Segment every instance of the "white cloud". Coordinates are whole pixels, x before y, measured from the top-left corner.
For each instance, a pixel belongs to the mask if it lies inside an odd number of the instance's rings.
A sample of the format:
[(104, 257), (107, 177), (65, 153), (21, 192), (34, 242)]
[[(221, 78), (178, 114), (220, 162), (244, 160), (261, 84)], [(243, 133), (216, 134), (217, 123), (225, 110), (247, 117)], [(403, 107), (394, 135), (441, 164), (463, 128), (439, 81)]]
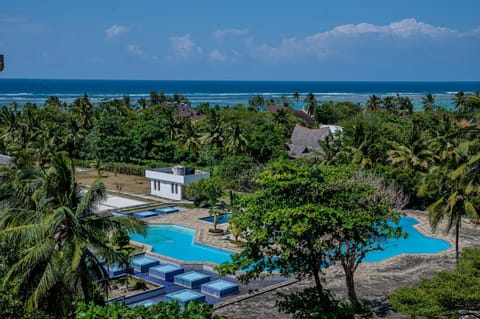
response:
[(196, 45), (196, 43), (192, 41), (190, 34), (188, 33), (182, 36), (174, 36), (169, 38), (172, 49), (177, 57), (183, 57), (183, 58), (202, 54), (202, 48)]
[(413, 18), (409, 18), (394, 22), (393, 22), (388, 25), (377, 25), (366, 23), (341, 25), (325, 32), (321, 32), (307, 37), (307, 40), (311, 40), (316, 38), (335, 37), (346, 35), (375, 34), (388, 34), (403, 37), (401, 38), (406, 38), (418, 35), (424, 35), (434, 37), (444, 35), (452, 35), (457, 33), (456, 31), (445, 27), (440, 27), (420, 22)]
[(129, 31), (129, 28), (125, 26), (117, 25), (112, 25), (112, 26), (105, 30), (105, 35), (107, 39), (111, 39), (120, 36), (120, 35)]
[(212, 50), (209, 55), (209, 58), (214, 61), (224, 62), (228, 60), (228, 59), (226, 55), (222, 53), (216, 48)]
[(222, 39), (227, 36), (240, 36), (245, 35), (249, 32), (248, 31), (247, 29), (240, 29), (231, 28), (227, 29), (221, 29), (217, 30), (212, 33), (212, 36), (217, 39)]
[(127, 51), (132, 55), (139, 57), (145, 57), (146, 55), (142, 48), (140, 46), (133, 44), (129, 44), (127, 47)]
[(368, 23), (350, 24), (336, 26), (332, 29), (307, 36), (303, 39), (291, 38), (285, 38), (279, 44), (275, 46), (267, 44), (255, 44), (250, 41), (246, 44), (250, 49), (250, 53), (257, 58), (267, 61), (275, 62), (278, 60), (295, 57), (302, 54), (312, 55), (322, 58), (336, 54), (339, 46), (348, 46), (352, 37), (369, 36), (378, 37), (369, 39), (372, 43), (382, 41), (378, 36), (387, 36), (399, 38), (405, 41), (412, 37), (425, 36), (433, 39), (437, 39), (441, 37), (456, 36), (462, 35), (458, 31), (444, 27), (435, 26), (410, 18), (405, 19), (385, 25), (377, 25)]

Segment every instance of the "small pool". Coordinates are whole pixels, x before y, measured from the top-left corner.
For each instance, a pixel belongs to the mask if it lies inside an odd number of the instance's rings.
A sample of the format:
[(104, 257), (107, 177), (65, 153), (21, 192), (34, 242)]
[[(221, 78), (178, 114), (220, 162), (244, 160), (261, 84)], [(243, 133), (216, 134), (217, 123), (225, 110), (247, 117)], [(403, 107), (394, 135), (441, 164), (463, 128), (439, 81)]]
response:
[(147, 211), (142, 211), (136, 212), (133, 214), (135, 218), (141, 219), (150, 217), (157, 216), (159, 213), (149, 210), (145, 210)]
[(172, 213), (177, 212), (181, 209), (173, 206), (170, 206), (166, 207), (160, 208), (145, 210), (133, 212), (133, 216), (139, 219), (141, 219), (155, 216), (160, 215), (166, 215)]
[[(130, 236), (132, 240), (152, 246), (153, 252), (182, 261), (207, 261), (212, 263), (219, 264), (231, 260), (230, 256), (232, 253), (227, 251), (200, 244), (194, 243), (195, 230), (177, 225), (149, 225), (146, 239), (140, 235), (134, 234)], [(416, 219), (408, 217), (401, 217), (400, 224), (404, 232), (408, 233), (408, 239), (392, 239), (383, 244), (384, 250), (369, 252), (363, 261), (374, 262), (380, 261), (401, 254), (431, 254), (440, 252), (451, 248), (451, 245), (446, 241), (425, 236), (412, 227), (419, 222)]]
[[(217, 224), (223, 224), (228, 222), (228, 221), (232, 216), (232, 214), (230, 213), (228, 213), (217, 217)], [(214, 216), (210, 216), (201, 218), (199, 219), (205, 221), (212, 223), (213, 225), (214, 221)]]

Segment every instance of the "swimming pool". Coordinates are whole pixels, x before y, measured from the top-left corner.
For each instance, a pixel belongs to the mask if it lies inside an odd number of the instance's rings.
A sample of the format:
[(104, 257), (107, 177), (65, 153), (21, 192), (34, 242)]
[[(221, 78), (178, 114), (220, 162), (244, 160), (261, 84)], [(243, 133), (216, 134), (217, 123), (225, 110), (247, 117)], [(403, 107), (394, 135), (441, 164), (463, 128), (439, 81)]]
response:
[(425, 236), (414, 228), (413, 226), (419, 223), (415, 218), (402, 216), (399, 224), (402, 228), (408, 235), (407, 239), (400, 238), (398, 239), (390, 239), (381, 246), (385, 249), (369, 252), (366, 256), (363, 261), (368, 262), (376, 262), (402, 254), (435, 254), (453, 247), (448, 242), (443, 240)]
[(218, 264), (231, 260), (230, 258), (231, 252), (200, 244), (194, 243), (195, 230), (186, 227), (175, 225), (169, 225), (158, 224), (154, 225), (149, 225), (147, 236), (146, 238), (137, 234), (130, 235), (132, 240), (152, 246), (152, 251), (156, 253), (183, 261), (206, 261)]
[[(232, 215), (231, 213), (227, 213), (219, 216), (217, 216), (217, 224), (223, 224), (228, 222)], [(207, 216), (209, 217), (198, 218), (201, 220), (206, 221), (212, 223), (214, 223), (214, 216)]]
[[(195, 230), (177, 225), (158, 225), (149, 225), (148, 233), (146, 238), (140, 235), (134, 234), (130, 236), (132, 240), (152, 246), (152, 251), (156, 253), (183, 261), (206, 261), (218, 264), (231, 260), (230, 258), (231, 252), (200, 244), (194, 243)], [(408, 239), (391, 239), (383, 244), (384, 250), (369, 252), (363, 261), (376, 262), (401, 254), (428, 254), (437, 253), (450, 248), (452, 246), (446, 241), (425, 236), (412, 227), (419, 222), (416, 219), (408, 217), (401, 217), (400, 224), (404, 232), (408, 233)]]

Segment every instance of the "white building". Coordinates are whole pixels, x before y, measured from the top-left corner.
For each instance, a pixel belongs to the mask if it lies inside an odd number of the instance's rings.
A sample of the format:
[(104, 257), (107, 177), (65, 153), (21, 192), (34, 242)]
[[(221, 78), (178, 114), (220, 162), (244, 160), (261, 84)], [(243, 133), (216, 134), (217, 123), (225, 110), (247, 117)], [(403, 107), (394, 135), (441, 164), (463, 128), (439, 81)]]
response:
[(145, 177), (151, 180), (151, 194), (164, 198), (176, 200), (180, 200), (184, 198), (186, 190), (186, 185), (201, 179), (210, 177), (210, 172), (196, 171), (193, 167), (175, 166), (176, 167), (158, 168), (145, 171)]
[(338, 132), (343, 132), (343, 127), (334, 125), (320, 125), (320, 128), (324, 128), (325, 127), (329, 129), (332, 135), (336, 134)]

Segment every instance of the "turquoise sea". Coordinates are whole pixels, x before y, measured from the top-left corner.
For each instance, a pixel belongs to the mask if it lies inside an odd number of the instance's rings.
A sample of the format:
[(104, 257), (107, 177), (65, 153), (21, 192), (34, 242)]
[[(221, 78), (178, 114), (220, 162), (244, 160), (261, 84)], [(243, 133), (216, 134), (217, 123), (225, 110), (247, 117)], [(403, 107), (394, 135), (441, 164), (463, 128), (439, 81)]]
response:
[[(410, 97), (416, 106), (420, 105), (422, 96), (428, 93), (434, 94), (438, 104), (450, 106), (455, 93), (461, 90), (468, 92), (475, 92), (480, 89), (480, 82), (323, 82), (301, 81), (190, 81), (144, 80), (66, 80), (44, 79), (0, 79), (0, 105), (6, 105), (16, 102), (20, 104), (31, 102), (41, 106), (48, 97), (53, 95), (58, 96), (61, 100), (69, 102), (87, 92), (94, 101), (121, 97), (128, 94), (133, 102), (140, 98), (148, 98), (150, 92), (154, 91), (169, 94), (179, 93), (185, 95), (195, 105), (206, 102), (223, 106), (240, 104), (247, 104), (249, 98), (257, 94), (262, 94), (269, 98), (286, 96), (292, 99), (292, 93), (297, 92), (303, 95), (310, 92), (314, 93), (320, 102), (331, 101), (350, 101), (363, 104), (371, 94), (376, 94), (381, 96), (398, 94)], [(297, 107), (301, 107), (301, 99), (298, 104), (294, 101)]]

